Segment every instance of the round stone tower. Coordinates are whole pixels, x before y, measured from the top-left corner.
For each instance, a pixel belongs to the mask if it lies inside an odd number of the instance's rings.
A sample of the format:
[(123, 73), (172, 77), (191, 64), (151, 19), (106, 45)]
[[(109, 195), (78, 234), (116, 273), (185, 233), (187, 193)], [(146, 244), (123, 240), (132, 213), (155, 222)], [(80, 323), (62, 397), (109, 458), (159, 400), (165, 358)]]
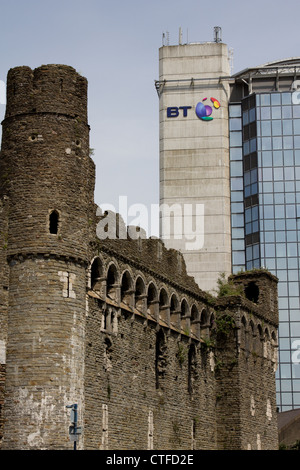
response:
[(82, 419), (83, 406), (85, 313), (86, 305), (86, 269), (88, 262), (89, 212), (93, 205), (94, 177), (94, 165), (89, 156), (89, 127), (87, 121), (87, 81), (71, 67), (62, 65), (46, 65), (33, 70), (28, 67), (18, 67), (10, 70), (7, 79), (7, 107), (3, 127), (0, 167), (0, 197), (8, 196), (9, 206), (7, 249), (7, 261), (9, 265), (8, 324), (6, 360), (6, 382), (5, 417), (3, 449), (56, 449), (73, 448), (68, 436), (69, 414), (66, 406), (77, 402), (79, 411), (78, 422)]

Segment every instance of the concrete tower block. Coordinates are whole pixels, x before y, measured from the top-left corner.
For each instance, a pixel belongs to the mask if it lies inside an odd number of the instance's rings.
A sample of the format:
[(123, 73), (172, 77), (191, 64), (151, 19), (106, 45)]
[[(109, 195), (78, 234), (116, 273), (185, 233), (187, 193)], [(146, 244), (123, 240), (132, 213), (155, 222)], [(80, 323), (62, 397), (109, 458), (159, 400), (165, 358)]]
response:
[[(161, 214), (161, 236), (167, 247), (180, 250), (185, 256), (188, 273), (194, 277), (201, 289), (213, 291), (216, 287), (219, 274), (224, 271), (228, 276), (231, 272), (230, 197), (229, 169), (228, 99), (229, 95), (229, 66), (227, 45), (221, 43), (205, 43), (162, 47), (159, 51), (159, 80), (157, 86), (159, 97), (160, 143), (160, 192)], [(210, 116), (201, 116), (199, 109), (211, 111)]]
[(66, 405), (78, 403), (80, 421), (83, 407), (83, 387), (86, 292), (86, 269), (88, 262), (89, 211), (93, 204), (92, 197), (94, 186), (94, 165), (89, 156), (89, 128), (87, 122), (87, 81), (71, 67), (59, 65), (46, 65), (32, 71), (29, 67), (18, 67), (9, 71), (7, 81), (7, 108), (3, 126), (2, 145), (0, 163), (0, 196), (9, 199), (9, 219), (6, 250), (9, 269), (8, 320), (7, 329), (5, 419), (3, 449), (55, 449), (72, 448), (68, 434), (69, 418)]

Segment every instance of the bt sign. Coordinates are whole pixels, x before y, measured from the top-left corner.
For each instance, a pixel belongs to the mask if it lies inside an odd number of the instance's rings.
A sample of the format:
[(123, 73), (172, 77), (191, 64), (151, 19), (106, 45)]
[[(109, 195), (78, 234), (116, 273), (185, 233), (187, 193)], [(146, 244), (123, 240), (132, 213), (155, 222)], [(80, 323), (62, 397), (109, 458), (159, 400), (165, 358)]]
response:
[[(197, 104), (195, 108), (195, 112), (198, 118), (202, 120), (207, 121), (213, 120), (212, 116), (213, 108), (218, 109), (220, 108), (220, 104), (218, 100), (214, 98), (210, 98), (211, 102), (212, 102), (212, 106), (203, 103), (208, 99), (204, 98), (202, 101)], [(188, 110), (192, 108), (191, 106), (182, 106), (178, 107), (167, 107), (167, 118), (177, 118), (180, 114), (180, 110), (182, 110), (183, 117), (187, 117), (188, 113)]]

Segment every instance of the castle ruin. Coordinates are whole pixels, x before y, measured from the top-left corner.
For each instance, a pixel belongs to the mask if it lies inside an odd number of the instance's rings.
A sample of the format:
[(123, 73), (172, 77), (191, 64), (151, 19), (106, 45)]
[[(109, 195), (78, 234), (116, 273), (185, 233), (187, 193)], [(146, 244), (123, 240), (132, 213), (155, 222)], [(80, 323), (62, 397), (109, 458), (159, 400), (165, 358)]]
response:
[(277, 364), (277, 332), (278, 324), (277, 279), (264, 269), (232, 276), (219, 296), (213, 296), (203, 291), (187, 273), (182, 253), (165, 247), (159, 239), (130, 236), (120, 217), (116, 217), (116, 237), (99, 240), (96, 226), (108, 216), (100, 213), (94, 202), (95, 167), (89, 152), (89, 126), (87, 120), (87, 81), (71, 67), (63, 65), (46, 65), (33, 70), (28, 67), (16, 67), (7, 73), (7, 106), (3, 127), (0, 163), (0, 434), (2, 449), (72, 449), (69, 434), (70, 419), (68, 405), (78, 403), (78, 421), (83, 428), (77, 447), (85, 450), (210, 449), (278, 449), (278, 440), (275, 391), (275, 372)]

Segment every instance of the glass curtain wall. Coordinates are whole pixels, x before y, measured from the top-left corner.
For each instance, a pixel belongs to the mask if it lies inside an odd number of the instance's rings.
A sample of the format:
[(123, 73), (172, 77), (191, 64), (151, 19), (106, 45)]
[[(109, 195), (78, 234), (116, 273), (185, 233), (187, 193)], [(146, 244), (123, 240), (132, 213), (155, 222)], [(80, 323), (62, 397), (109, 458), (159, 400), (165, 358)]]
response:
[(260, 236), (261, 265), (266, 267), (279, 278), (278, 290), (280, 319), (279, 332), (279, 367), (277, 373), (277, 388), (278, 394), (277, 401), (281, 411), (300, 407), (300, 366), (297, 351), (300, 341), (299, 281), (300, 223), (300, 105), (292, 105), (292, 93), (274, 93), (256, 94), (259, 200)]
[(277, 374), (277, 401), (280, 411), (300, 407), (300, 313), (299, 299), (300, 267), (299, 259), (300, 249), (300, 105), (292, 105), (292, 92), (281, 93), (274, 92), (249, 95), (241, 104), (231, 104), (229, 108), (230, 126), (231, 196), (232, 214), (232, 253), (233, 273), (243, 269), (266, 267), (279, 278), (278, 290), (280, 319), (279, 334), (279, 364)]

